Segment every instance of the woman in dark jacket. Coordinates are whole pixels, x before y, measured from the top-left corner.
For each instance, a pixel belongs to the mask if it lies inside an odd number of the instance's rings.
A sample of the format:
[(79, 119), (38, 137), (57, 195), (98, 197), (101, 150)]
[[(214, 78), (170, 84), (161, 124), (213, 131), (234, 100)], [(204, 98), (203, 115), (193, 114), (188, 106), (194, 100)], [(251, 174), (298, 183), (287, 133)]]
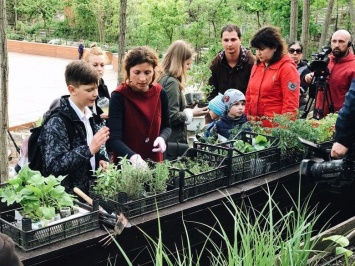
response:
[(307, 84), (304, 80), (304, 76), (307, 74), (311, 72), (308, 67), (308, 63), (307, 61), (302, 59), (303, 55), (303, 45), (298, 42), (293, 42), (288, 45), (288, 53), (290, 57), (295, 63), (297, 65), (297, 69), (300, 76), (300, 94), (299, 109), (300, 111), (304, 111), (308, 100), (308, 90), (309, 84)]

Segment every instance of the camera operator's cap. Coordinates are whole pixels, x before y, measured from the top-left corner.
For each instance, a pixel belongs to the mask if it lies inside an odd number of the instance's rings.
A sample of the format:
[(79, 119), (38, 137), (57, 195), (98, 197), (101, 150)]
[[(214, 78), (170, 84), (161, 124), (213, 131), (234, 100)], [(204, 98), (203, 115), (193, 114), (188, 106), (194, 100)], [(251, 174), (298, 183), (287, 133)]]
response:
[(224, 93), (223, 97), (223, 101), (225, 106), (225, 110), (229, 111), (231, 107), (240, 101), (245, 101), (245, 95), (240, 91), (236, 89), (229, 89)]
[(208, 107), (212, 112), (219, 116), (221, 116), (223, 113), (225, 109), (225, 107), (223, 101), (223, 94), (220, 93), (216, 96), (209, 102)]

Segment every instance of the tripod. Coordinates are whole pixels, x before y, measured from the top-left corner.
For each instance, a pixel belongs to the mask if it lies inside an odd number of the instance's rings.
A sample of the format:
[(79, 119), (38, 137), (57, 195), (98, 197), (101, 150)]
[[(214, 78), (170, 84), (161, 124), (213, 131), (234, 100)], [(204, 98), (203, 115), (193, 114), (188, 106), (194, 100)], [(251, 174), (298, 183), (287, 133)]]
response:
[[(334, 107), (328, 82), (327, 81), (327, 77), (329, 74), (328, 68), (327, 71), (323, 71), (320, 73), (314, 72), (313, 78), (309, 87), (309, 98), (306, 104), (305, 110), (301, 117), (302, 118), (306, 118), (312, 107), (314, 102), (313, 114), (313, 118), (319, 120), (324, 117), (324, 111), (326, 106), (328, 109), (328, 113), (334, 113)], [(322, 92), (323, 94), (321, 107), (317, 107), (317, 97), (319, 92)]]

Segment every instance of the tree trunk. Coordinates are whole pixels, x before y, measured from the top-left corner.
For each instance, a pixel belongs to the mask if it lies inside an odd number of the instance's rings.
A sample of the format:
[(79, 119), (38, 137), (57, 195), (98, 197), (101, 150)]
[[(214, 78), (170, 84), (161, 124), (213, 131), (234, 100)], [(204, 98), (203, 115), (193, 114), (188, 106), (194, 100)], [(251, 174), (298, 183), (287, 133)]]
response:
[(118, 54), (118, 79), (117, 81), (119, 85), (123, 80), (122, 71), (122, 61), (124, 57), (126, 48), (126, 16), (127, 4), (127, 0), (120, 0), (120, 4), (119, 23), (119, 33)]
[(7, 152), (8, 146), (7, 140), (8, 118), (8, 60), (7, 49), (6, 28), (7, 24), (6, 17), (6, 0), (0, 0), (0, 66), (1, 64), (0, 71), (0, 179), (2, 183), (8, 179), (8, 156)]
[(303, 4), (302, 21), (302, 25), (301, 42), (303, 45), (303, 57), (306, 58), (307, 58), (308, 54), (308, 47), (309, 31), (309, 27), (310, 9), (310, 0), (303, 0)]
[(325, 19), (322, 30), (321, 38), (319, 44), (319, 50), (321, 50), (322, 46), (324, 46), (326, 43), (327, 36), (328, 30), (330, 23), (332, 12), (334, 4), (334, 0), (329, 0), (327, 10), (326, 12)]
[(15, 29), (17, 29), (17, 16), (18, 18), (17, 13), (17, 0), (14, 0), (14, 10), (15, 16), (14, 21), (15, 25), (14, 23)]
[(291, 0), (291, 4), (290, 21), (290, 29), (289, 40), (290, 42), (297, 41), (297, 33), (298, 15), (298, 0)]
[(355, 12), (353, 2), (353, 0), (349, 0), (349, 5), (350, 21), (351, 25), (350, 26), (350, 30), (353, 35), (355, 34)]

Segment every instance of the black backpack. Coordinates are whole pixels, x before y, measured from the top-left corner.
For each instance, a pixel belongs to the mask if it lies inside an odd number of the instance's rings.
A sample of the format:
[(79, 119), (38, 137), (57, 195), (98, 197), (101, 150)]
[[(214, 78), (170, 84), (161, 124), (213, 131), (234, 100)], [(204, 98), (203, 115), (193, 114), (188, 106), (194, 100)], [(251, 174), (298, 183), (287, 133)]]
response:
[(28, 165), (31, 170), (35, 170), (40, 171), (43, 176), (43, 163), (41, 150), (38, 141), (39, 138), (43, 128), (48, 121), (53, 117), (60, 117), (64, 123), (67, 131), (70, 143), (70, 147), (72, 148), (73, 136), (74, 138), (75, 130), (72, 121), (68, 120), (70, 119), (64, 115), (63, 115), (57, 110), (55, 110), (48, 118), (43, 121), (41, 125), (30, 130), (31, 131), (31, 135), (29, 136), (28, 143), (28, 160), (29, 164)]

